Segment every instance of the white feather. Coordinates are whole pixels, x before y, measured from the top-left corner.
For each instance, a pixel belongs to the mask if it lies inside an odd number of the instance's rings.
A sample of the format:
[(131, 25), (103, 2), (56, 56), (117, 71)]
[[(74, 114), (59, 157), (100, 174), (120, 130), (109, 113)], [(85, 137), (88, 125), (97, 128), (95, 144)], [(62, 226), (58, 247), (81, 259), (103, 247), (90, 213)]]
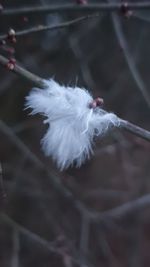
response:
[(49, 124), (48, 129), (41, 142), (43, 150), (47, 156), (51, 156), (56, 163), (58, 167), (62, 170), (67, 168), (75, 163), (77, 167), (80, 167), (83, 162), (93, 153), (92, 144), (93, 146), (93, 139), (95, 135), (100, 136), (104, 135), (114, 126), (118, 126), (119, 120), (116, 115), (106, 112), (99, 108), (89, 108), (89, 104), (94, 100), (87, 90), (76, 87), (75, 88), (62, 86), (52, 80), (45, 80), (46, 89), (42, 89), (34, 88), (26, 98), (26, 108), (31, 108), (32, 110), (31, 114), (39, 113), (45, 116), (46, 120), (43, 122)]

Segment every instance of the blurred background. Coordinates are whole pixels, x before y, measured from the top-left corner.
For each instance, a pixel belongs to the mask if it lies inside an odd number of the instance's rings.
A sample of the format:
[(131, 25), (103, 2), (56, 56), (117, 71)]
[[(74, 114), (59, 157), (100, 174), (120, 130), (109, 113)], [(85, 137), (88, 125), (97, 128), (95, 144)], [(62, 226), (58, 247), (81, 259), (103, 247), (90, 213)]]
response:
[[(29, 93), (33, 85), (7, 69), (0, 66), (0, 155), (1, 167), (0, 204), (0, 266), (22, 267), (26, 266), (31, 267), (92, 266), (120, 267), (127, 266), (146, 267), (150, 266), (150, 143), (133, 135), (117, 131), (102, 140), (97, 140), (94, 150), (95, 155), (79, 169), (72, 168), (60, 173), (50, 158), (46, 158), (40, 148), (40, 141), (47, 128), (42, 122), (43, 118), (37, 115), (32, 117), (24, 109), (25, 96)], [(7, 40), (6, 44), (0, 46), (1, 54), (9, 58), (14, 57), (21, 66), (44, 78), (52, 77), (62, 84), (73, 86), (77, 85), (89, 89), (94, 97), (101, 96), (104, 100), (104, 108), (115, 113), (119, 116), (150, 131), (150, 73), (150, 10), (143, 11), (141, 10), (135, 11), (124, 9), (117, 12), (99, 12), (99, 15), (68, 27), (51, 31), (38, 32), (16, 38), (16, 43)], [(69, 11), (63, 12), (59, 11), (54, 13), (39, 13), (10, 16), (0, 16), (0, 34), (6, 34), (11, 27), (16, 31), (42, 25), (55, 25), (92, 13), (83, 11), (73, 12)], [(1, 0), (4, 9), (34, 5), (77, 4), (81, 1), (72, 0), (57, 1), (43, 0), (39, 1)], [(87, 3), (98, 3), (107, 1), (89, 1)]]

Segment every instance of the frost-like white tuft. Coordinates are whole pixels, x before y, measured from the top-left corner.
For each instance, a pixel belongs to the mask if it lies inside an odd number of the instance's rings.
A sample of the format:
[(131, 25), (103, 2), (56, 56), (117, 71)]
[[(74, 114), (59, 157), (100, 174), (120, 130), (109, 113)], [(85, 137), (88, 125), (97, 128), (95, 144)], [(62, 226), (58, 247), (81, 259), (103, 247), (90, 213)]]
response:
[(32, 110), (31, 114), (39, 113), (45, 116), (46, 118), (44, 122), (49, 124), (47, 132), (41, 141), (43, 150), (47, 156), (51, 156), (61, 170), (65, 169), (74, 163), (78, 167), (88, 158), (93, 151), (92, 147), (94, 135), (101, 136), (105, 135), (113, 126), (118, 126), (119, 120), (116, 115), (106, 112), (100, 108), (89, 108), (89, 104), (94, 100), (87, 90), (76, 87), (75, 88), (62, 86), (52, 80), (45, 80), (46, 88), (42, 89), (34, 88), (26, 98), (26, 108), (31, 108)]

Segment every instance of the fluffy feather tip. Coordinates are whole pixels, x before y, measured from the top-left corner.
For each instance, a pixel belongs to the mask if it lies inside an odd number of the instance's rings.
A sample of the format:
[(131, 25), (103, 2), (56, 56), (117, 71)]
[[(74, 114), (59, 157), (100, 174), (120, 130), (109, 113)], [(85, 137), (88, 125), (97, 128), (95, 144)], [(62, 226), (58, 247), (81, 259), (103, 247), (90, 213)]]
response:
[(78, 167), (87, 159), (88, 159), (93, 152), (93, 139), (95, 135), (102, 137), (104, 135), (113, 127), (119, 126), (119, 119), (114, 113), (108, 113), (99, 107), (90, 108), (90, 104), (94, 101), (91, 95), (87, 90), (77, 87), (73, 88), (60, 85), (52, 79), (48, 80), (45, 80), (46, 87), (45, 89), (33, 88), (29, 95), (26, 98), (26, 108), (31, 108), (32, 110), (31, 114), (41, 113), (46, 118), (43, 123), (48, 123), (48, 129), (41, 142), (43, 150), (47, 156), (51, 156), (56, 163), (60, 170), (63, 170), (74, 164)]

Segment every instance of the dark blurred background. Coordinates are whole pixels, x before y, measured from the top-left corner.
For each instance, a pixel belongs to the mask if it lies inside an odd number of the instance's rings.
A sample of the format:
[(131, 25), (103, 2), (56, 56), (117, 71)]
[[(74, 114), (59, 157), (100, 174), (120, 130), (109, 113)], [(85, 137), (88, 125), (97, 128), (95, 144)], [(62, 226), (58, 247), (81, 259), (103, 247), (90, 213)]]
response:
[[(42, 117), (38, 116), (31, 117), (24, 109), (25, 96), (29, 93), (32, 87), (31, 83), (12, 73), (6, 68), (0, 67), (0, 157), (2, 168), (0, 197), (0, 267), (10, 267), (26, 266), (30, 267), (93, 266), (120, 267), (127, 266), (146, 267), (150, 266), (150, 146), (148, 142), (133, 135), (117, 131), (102, 140), (97, 140), (94, 150), (95, 155), (79, 169), (71, 168), (64, 172), (60, 172), (51, 160), (43, 155), (40, 146), (40, 141), (46, 129), (42, 122)], [(18, 38), (15, 44), (9, 43), (4, 48), (0, 46), (1, 54), (10, 57), (9, 47), (14, 47), (15, 51), (13, 55), (22, 66), (34, 73), (44, 78), (54, 77), (60, 83), (72, 86), (77, 85), (89, 89), (95, 97), (99, 96), (104, 98), (105, 109), (112, 111), (121, 117), (146, 129), (150, 130), (149, 118), (150, 110), (150, 11), (139, 11), (129, 12), (100, 12), (98, 17), (92, 18), (66, 28), (31, 34)], [(7, 33), (9, 28), (20, 30), (41, 25), (53, 25), (88, 14), (81, 12), (64, 12), (48, 13), (14, 16), (0, 16), (0, 34)], [(33, 5), (60, 4), (74, 3), (77, 1), (56, 1), (44, 0), (38, 1), (2, 0), (3, 9)], [(91, 3), (99, 3), (102, 1), (87, 1)]]

